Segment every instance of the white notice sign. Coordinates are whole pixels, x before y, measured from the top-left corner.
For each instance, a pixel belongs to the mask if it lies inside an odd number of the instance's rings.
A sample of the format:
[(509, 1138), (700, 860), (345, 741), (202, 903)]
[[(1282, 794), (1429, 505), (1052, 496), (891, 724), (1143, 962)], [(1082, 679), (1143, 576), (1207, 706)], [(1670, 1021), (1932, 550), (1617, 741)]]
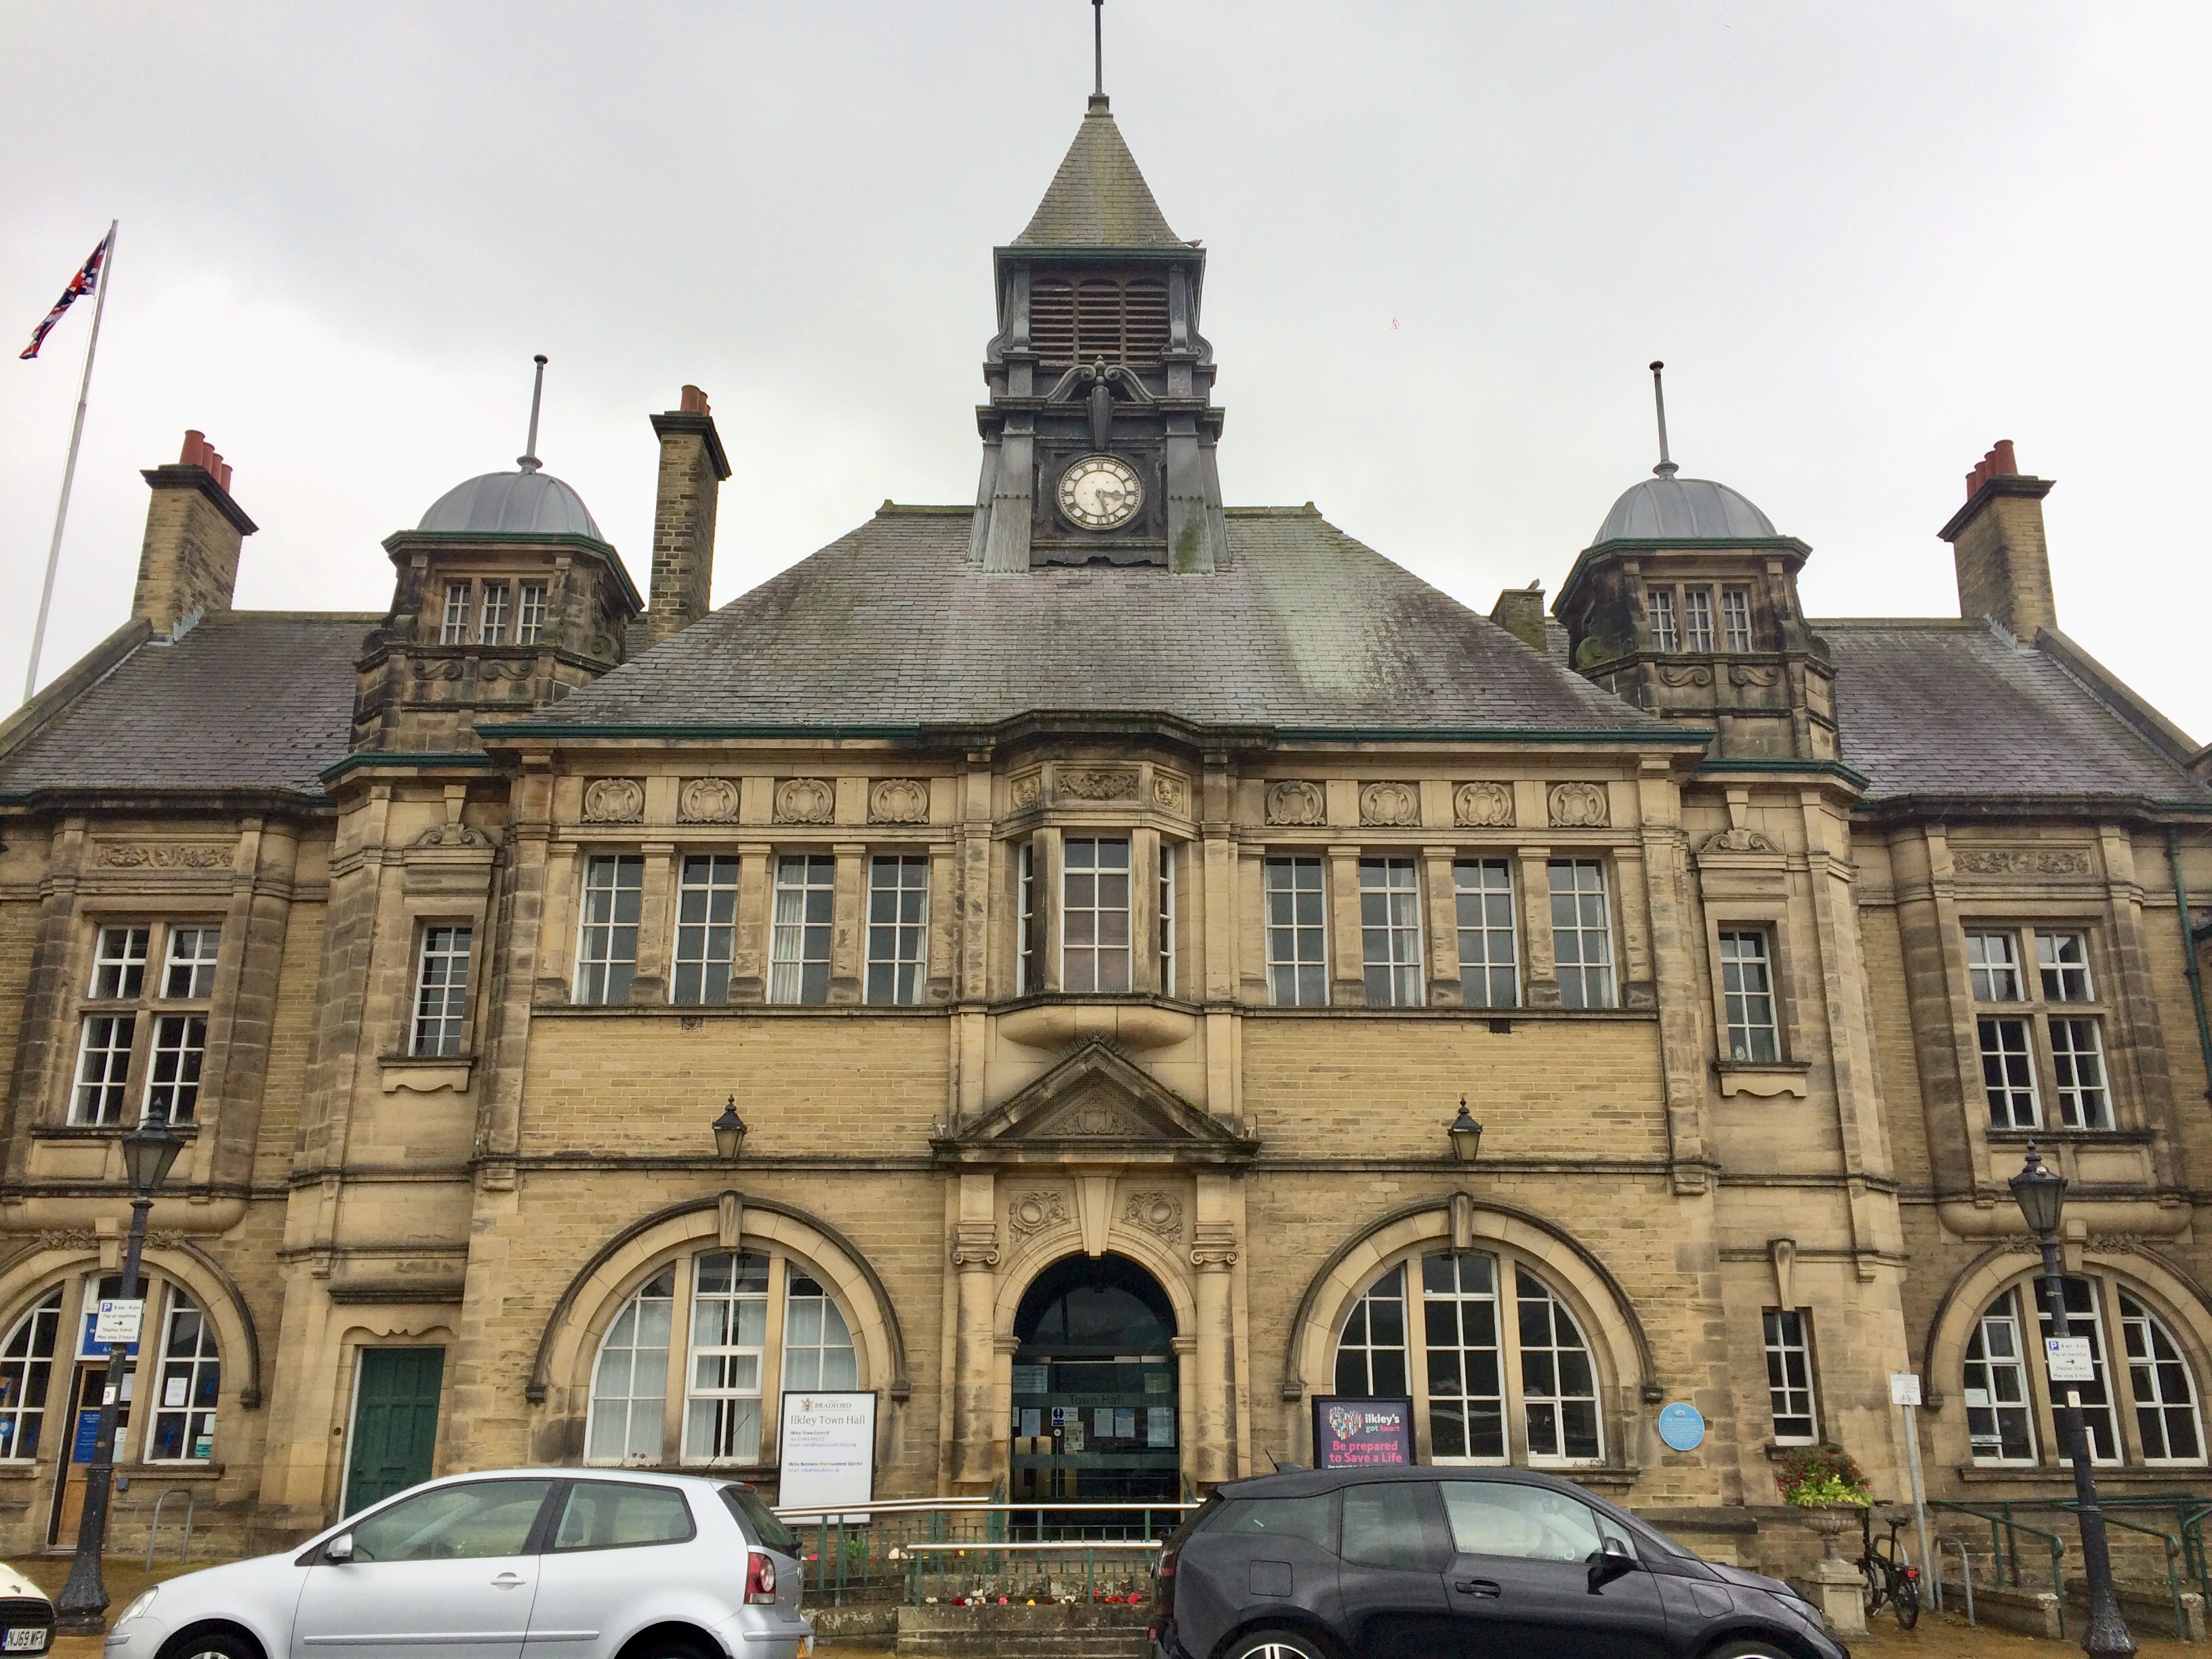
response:
[[(873, 1392), (791, 1391), (781, 1395), (780, 1509), (820, 1506), (818, 1514), (842, 1517), (848, 1525), (867, 1522), (865, 1507), (872, 1498), (877, 1396)], [(819, 1517), (810, 1512), (799, 1519), (809, 1522)]]
[(98, 1303), (94, 1322), (94, 1339), (98, 1343), (135, 1343), (139, 1340), (144, 1304), (143, 1299), (103, 1299)]
[(1918, 1407), (1922, 1405), (1921, 1380), (1916, 1373), (1895, 1373), (1889, 1376), (1890, 1399), (1893, 1405)]
[(2090, 1339), (2087, 1337), (2045, 1338), (2048, 1378), (2054, 1382), (2090, 1382), (2095, 1380)]

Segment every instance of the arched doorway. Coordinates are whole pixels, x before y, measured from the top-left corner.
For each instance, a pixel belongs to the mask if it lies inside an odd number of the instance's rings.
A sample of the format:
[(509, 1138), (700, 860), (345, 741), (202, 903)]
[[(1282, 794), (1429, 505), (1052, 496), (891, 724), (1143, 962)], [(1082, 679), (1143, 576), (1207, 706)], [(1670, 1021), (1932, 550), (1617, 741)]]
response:
[(1015, 1322), (1010, 1496), (1014, 1501), (1173, 1501), (1179, 1492), (1179, 1432), (1174, 1310), (1166, 1292), (1149, 1272), (1125, 1256), (1066, 1257), (1043, 1270), (1022, 1297)]

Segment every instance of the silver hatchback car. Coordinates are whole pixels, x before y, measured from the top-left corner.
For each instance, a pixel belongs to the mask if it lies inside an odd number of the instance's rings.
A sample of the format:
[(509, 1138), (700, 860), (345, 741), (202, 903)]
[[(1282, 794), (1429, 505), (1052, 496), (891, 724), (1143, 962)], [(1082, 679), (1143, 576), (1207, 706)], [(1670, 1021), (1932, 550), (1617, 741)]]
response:
[(106, 1641), (106, 1659), (799, 1659), (811, 1650), (811, 1629), (800, 1613), (800, 1567), (794, 1538), (749, 1486), (710, 1478), (573, 1469), (510, 1471), (455, 1476), (411, 1488), (289, 1551), (186, 1574), (149, 1591), (125, 1607)]

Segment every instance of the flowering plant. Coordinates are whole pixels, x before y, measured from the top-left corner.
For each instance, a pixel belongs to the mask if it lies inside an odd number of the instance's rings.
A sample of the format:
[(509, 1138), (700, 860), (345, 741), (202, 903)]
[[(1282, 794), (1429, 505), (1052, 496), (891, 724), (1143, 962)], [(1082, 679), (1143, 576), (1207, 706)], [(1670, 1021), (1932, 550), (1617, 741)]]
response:
[(1837, 1449), (1810, 1448), (1793, 1453), (1784, 1463), (1775, 1480), (1784, 1502), (1801, 1508), (1844, 1505), (1869, 1506), (1873, 1501), (1863, 1471), (1849, 1455)]

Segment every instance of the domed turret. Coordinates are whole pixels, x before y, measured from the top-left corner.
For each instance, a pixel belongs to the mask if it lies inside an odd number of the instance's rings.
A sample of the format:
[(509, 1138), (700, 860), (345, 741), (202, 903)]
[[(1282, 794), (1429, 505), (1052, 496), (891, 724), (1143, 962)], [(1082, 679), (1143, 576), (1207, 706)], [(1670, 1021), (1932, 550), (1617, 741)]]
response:
[(490, 473), (469, 479), (445, 494), (426, 511), (416, 529), (422, 532), (520, 534), (575, 534), (603, 541), (605, 538), (578, 493), (568, 483), (532, 468), (517, 471)]
[(1633, 485), (1618, 498), (1593, 539), (1593, 546), (1620, 539), (1684, 541), (1765, 539), (1779, 533), (1765, 514), (1741, 493), (1714, 481), (1668, 476), (1645, 479)]

